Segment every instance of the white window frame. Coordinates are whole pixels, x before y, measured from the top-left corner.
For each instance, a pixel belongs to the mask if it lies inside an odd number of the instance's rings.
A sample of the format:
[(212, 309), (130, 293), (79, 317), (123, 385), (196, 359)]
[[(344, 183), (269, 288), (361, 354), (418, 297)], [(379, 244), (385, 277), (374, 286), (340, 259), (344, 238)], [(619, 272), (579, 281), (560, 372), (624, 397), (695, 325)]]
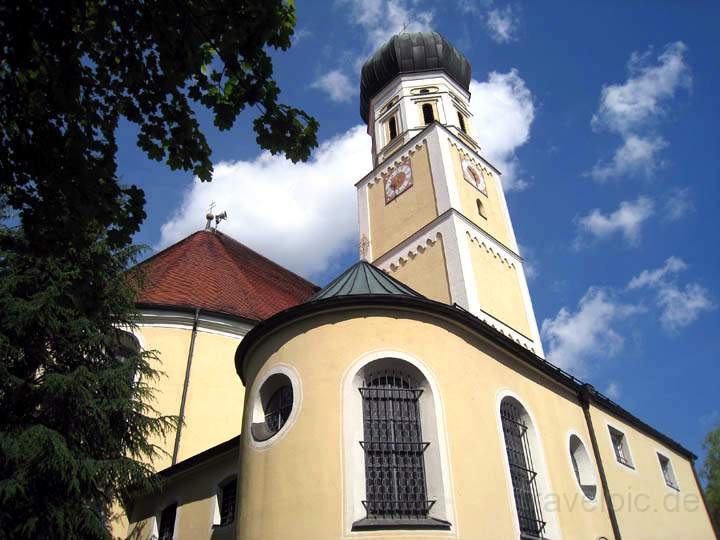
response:
[(178, 537), (178, 529), (179, 519), (182, 507), (179, 499), (172, 499), (165, 502), (159, 509), (156, 514), (152, 516), (152, 522), (150, 535), (148, 540), (159, 540), (159, 530), (162, 513), (166, 508), (173, 504), (176, 504), (176, 509), (175, 518), (173, 526), (173, 534), (172, 536), (173, 540)]
[(359, 357), (344, 374), (341, 389), (342, 412), (341, 419), (343, 471), (343, 526), (345, 535), (377, 535), (376, 531), (352, 531), (352, 524), (367, 516), (361, 501), (365, 499), (366, 478), (365, 455), (359, 443), (363, 438), (363, 422), (362, 397), (358, 389), (361, 375), (365, 367), (376, 361), (387, 359), (408, 364), (422, 375), (425, 388), (420, 401), (421, 424), (423, 428), (423, 438), (431, 443), (425, 455), (425, 476), (427, 498), (436, 500), (428, 517), (450, 522), (450, 529), (432, 531), (433, 536), (457, 536), (451, 468), (449, 456), (445, 416), (440, 392), (435, 377), (424, 362), (402, 351), (392, 350), (377, 350)]
[[(212, 522), (213, 528), (224, 528), (235, 524), (238, 514), (237, 510), (238, 496), (238, 484), (239, 478), (237, 473), (233, 473), (223, 477), (216, 485), (213, 507), (213, 517)], [(233, 521), (221, 526), (221, 517), (222, 487), (234, 479), (235, 480), (236, 486), (236, 492), (235, 511)]]
[[(570, 472), (579, 490), (583, 497), (589, 504), (596, 505), (599, 499), (600, 487), (597, 474), (596, 473), (596, 466), (592, 458), (591, 452), (588, 450), (588, 446), (585, 442), (584, 438), (576, 430), (570, 430), (567, 434), (568, 460), (570, 468)], [(591, 499), (587, 497), (578, 481), (573, 464), (573, 457), (570, 451), (570, 443), (572, 436), (576, 436), (584, 448), (588, 458), (590, 469), (596, 489), (595, 497)]]
[(516, 393), (510, 389), (504, 388), (497, 391), (495, 408), (497, 427), (500, 444), (499, 448), (506, 478), (507, 496), (512, 509), (513, 525), (515, 532), (515, 538), (520, 538), (521, 534), (510, 469), (507, 453), (507, 448), (503, 429), (501, 413), (501, 406), (504, 399), (509, 397), (517, 401), (524, 409), (530, 422), (529, 430), (531, 434), (529, 440), (533, 463), (538, 474), (538, 480), (537, 485), (544, 518), (546, 523), (545, 537), (555, 540), (562, 540), (562, 535), (559, 524), (559, 518), (556, 511), (551, 511), (547, 505), (543, 505), (544, 499), (557, 493), (553, 490), (544, 452), (542, 438), (538, 428), (538, 424), (532, 411), (524, 400)]
[[(668, 453), (656, 449), (656, 454), (658, 458), (658, 463), (660, 468), (661, 476), (665, 485), (674, 492), (679, 492), (680, 490), (679, 484), (677, 478), (672, 461)], [(671, 479), (669, 483), (663, 467), (663, 459), (665, 459), (667, 464)]]
[[(607, 433), (614, 460), (617, 465), (622, 467), (626, 470), (633, 471), (637, 471), (627, 435), (626, 431), (618, 427), (614, 424), (608, 422), (606, 423), (607, 429)], [(623, 449), (623, 453), (628, 455), (624, 456), (624, 457), (627, 462), (626, 464), (618, 459), (618, 455), (613, 438), (613, 431), (615, 431), (622, 435)]]
[[(258, 451), (266, 450), (281, 441), (291, 429), (297, 419), (302, 407), (303, 396), (300, 375), (294, 367), (284, 364), (277, 364), (256, 378), (251, 391), (252, 399), (249, 404), (250, 408), (250, 414), (246, 415), (246, 423), (245, 428), (251, 448)], [(289, 417), (280, 429), (270, 437), (261, 441), (255, 439), (252, 435), (252, 423), (264, 421), (264, 412), (260, 392), (261, 388), (270, 377), (277, 374), (284, 375), (290, 380), (293, 393), (293, 405)]]

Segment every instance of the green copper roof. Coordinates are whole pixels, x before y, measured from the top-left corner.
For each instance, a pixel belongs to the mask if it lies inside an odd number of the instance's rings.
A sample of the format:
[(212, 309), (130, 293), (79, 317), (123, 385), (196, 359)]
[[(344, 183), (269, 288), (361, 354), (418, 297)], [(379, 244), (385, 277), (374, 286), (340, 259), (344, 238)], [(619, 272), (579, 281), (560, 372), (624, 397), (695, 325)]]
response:
[(364, 261), (360, 261), (349, 268), (311, 298), (311, 301), (331, 298), (339, 296), (358, 295), (398, 295), (422, 298), (422, 296), (397, 280), (389, 276), (371, 264)]

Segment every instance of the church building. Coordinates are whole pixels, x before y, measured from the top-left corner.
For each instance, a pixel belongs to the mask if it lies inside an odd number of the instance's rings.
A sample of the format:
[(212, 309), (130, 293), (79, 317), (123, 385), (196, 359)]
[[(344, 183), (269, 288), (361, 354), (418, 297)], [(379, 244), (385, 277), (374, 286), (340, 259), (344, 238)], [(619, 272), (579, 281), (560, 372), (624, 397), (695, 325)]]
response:
[(156, 409), (163, 414), (179, 415), (184, 422), (170, 437), (155, 442), (167, 452), (152, 464), (165, 480), (161, 492), (138, 495), (128, 512), (127, 537), (139, 540), (497, 539), (502, 540), (708, 540), (716, 537), (695, 471), (693, 453), (591, 387), (546, 361), (524, 270), (498, 169), (486, 159), (471, 126), (470, 63), (458, 50), (437, 32), (396, 34), (366, 61), (361, 74), (360, 111), (372, 142), (373, 171), (356, 180), (360, 260), (321, 289), (211, 227), (196, 232), (138, 265), (146, 279), (137, 304), (142, 319), (130, 337), (135, 346), (158, 351), (164, 377), (158, 381)]

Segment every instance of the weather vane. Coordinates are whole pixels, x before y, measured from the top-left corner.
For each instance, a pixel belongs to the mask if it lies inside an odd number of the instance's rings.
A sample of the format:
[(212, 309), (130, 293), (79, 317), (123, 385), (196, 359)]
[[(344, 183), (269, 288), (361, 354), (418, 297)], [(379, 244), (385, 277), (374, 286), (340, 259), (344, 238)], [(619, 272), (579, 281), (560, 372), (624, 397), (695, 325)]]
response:
[(407, 29), (409, 25), (410, 24), (406, 21), (403, 25), (402, 29), (400, 33), (402, 33), (406, 32)]

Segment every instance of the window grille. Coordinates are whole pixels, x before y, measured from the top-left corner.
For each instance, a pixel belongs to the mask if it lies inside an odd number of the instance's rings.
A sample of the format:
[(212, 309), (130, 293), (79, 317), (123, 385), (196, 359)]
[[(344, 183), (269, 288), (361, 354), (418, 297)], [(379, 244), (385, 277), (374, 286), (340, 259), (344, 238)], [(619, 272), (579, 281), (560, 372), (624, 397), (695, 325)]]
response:
[(431, 123), (435, 120), (434, 116), (434, 112), (432, 104), (427, 103), (422, 105), (423, 120), (425, 125), (427, 125)]
[(174, 529), (176, 517), (177, 504), (171, 504), (162, 511), (161, 515), (158, 540), (173, 540), (174, 536)]
[(405, 375), (391, 372), (374, 373), (364, 381), (364, 386), (359, 389), (363, 399), (363, 418), (364, 440), (360, 442), (365, 454), (366, 482), (366, 500), (362, 501), (369, 518), (398, 519), (425, 519), (435, 501), (427, 500), (424, 464), (424, 453), (430, 443), (422, 441), (419, 400), (422, 390), (412, 383)]
[(293, 393), (291, 385), (284, 385), (276, 390), (269, 399), (265, 409), (265, 421), (268, 428), (274, 433), (280, 430), (287, 420), (291, 412), (293, 403)]
[(236, 500), (237, 482), (236, 477), (222, 485), (221, 492), (220, 517), (220, 521), (219, 525), (222, 526), (232, 523), (234, 521)]
[(501, 406), (501, 418), (515, 500), (522, 539), (544, 539), (544, 531), (546, 523), (543, 519), (537, 485), (537, 474), (534, 470), (528, 439), (528, 428), (523, 419), (521, 406), (509, 401), (504, 401)]

